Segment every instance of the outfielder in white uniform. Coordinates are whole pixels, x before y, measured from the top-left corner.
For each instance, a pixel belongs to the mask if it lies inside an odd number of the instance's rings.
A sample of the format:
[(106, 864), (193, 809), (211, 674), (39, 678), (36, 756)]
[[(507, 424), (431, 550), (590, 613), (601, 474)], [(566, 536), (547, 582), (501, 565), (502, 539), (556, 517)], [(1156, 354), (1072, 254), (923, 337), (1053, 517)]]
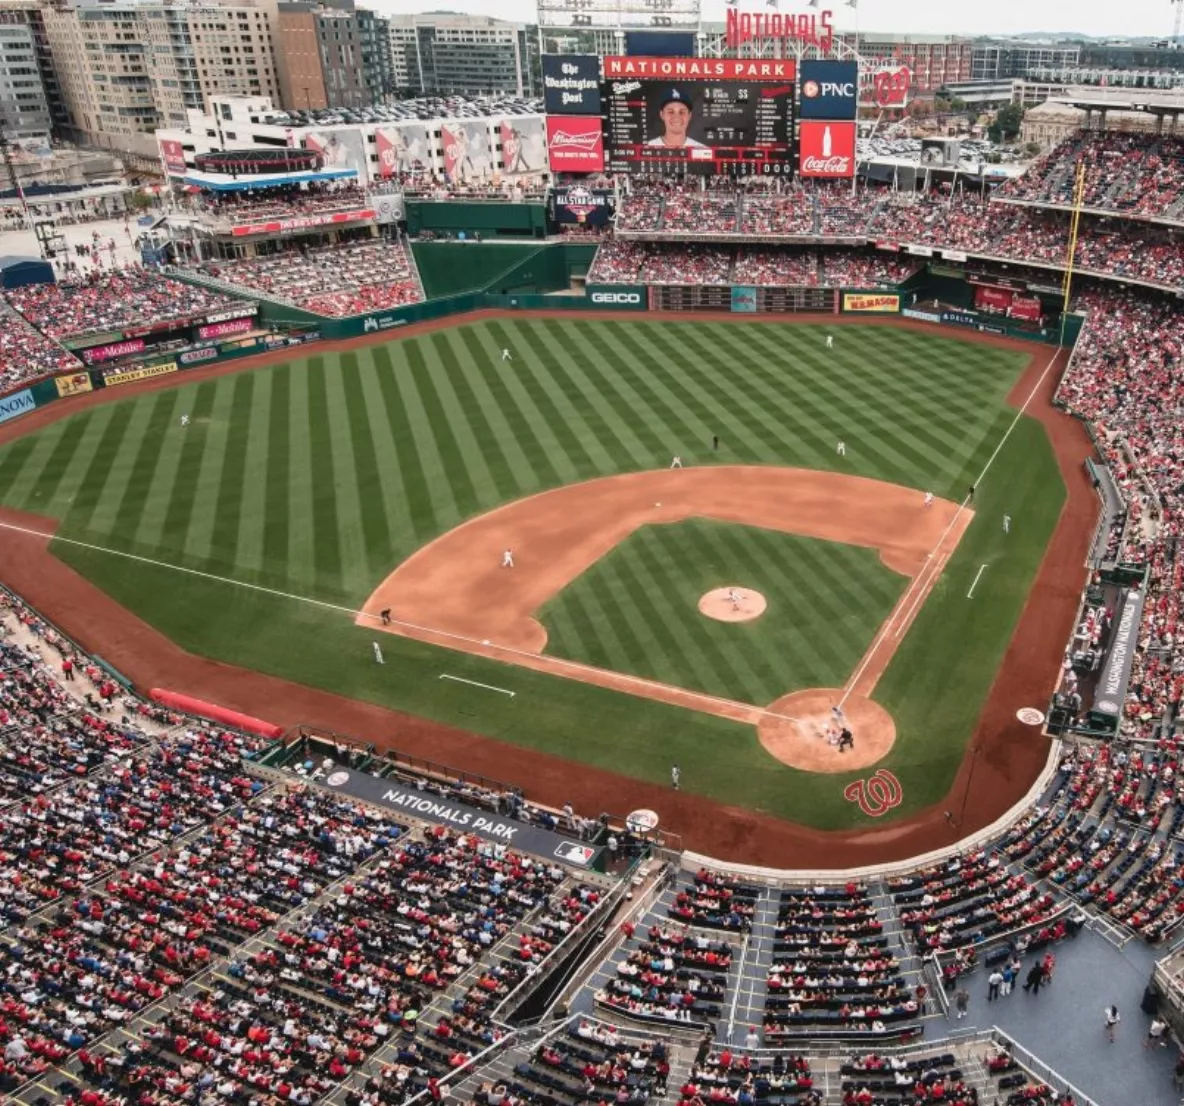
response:
[(190, 416), (187, 414), (183, 414), (180, 419), (180, 425), (184, 427), (188, 426), (190, 422)]
[(502, 350), (502, 361), (513, 361), (513, 358), (511, 352), (507, 347)]
[(833, 336), (829, 334), (826, 337), (826, 349), (833, 349)]
[(681, 469), (683, 465), (680, 455), (675, 455), (672, 460), (670, 467), (672, 469), (676, 468)]
[(838, 456), (846, 456), (846, 445), (844, 440), (840, 439), (836, 445), (836, 452)]
[(503, 568), (514, 568), (514, 561), (512, 552), (510, 549), (506, 549), (503, 554), (502, 565)]

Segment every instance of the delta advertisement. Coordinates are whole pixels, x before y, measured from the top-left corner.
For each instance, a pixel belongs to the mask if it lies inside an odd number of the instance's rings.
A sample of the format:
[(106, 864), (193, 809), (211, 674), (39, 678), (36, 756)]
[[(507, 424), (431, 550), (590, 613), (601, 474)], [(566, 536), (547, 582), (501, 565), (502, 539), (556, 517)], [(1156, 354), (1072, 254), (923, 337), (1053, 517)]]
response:
[(901, 310), (901, 296), (897, 294), (881, 294), (845, 293), (843, 297), (842, 310), (846, 312), (879, 313), (895, 313)]
[(546, 122), (548, 156), (551, 173), (586, 173), (603, 171), (605, 164), (604, 141), (600, 117), (562, 117), (548, 116)]
[(547, 139), (545, 121), (543, 116), (527, 116), (501, 119), (498, 124), (500, 141), (502, 150), (503, 177), (514, 177), (545, 174), (547, 170)]
[(178, 366), (176, 362), (167, 362), (128, 370), (111, 370), (103, 375), (104, 386), (109, 388), (165, 375), (178, 371)]
[(566, 186), (554, 186), (550, 193), (551, 216), (554, 221), (561, 224), (605, 227), (610, 222), (615, 212), (615, 191), (611, 189), (592, 189), (580, 184)]
[(144, 339), (138, 338), (95, 347), (82, 351), (81, 357), (89, 364), (94, 364), (131, 354), (142, 352), (145, 347)]
[(545, 112), (549, 115), (584, 115), (599, 116), (601, 112), (600, 59), (594, 55), (546, 55), (541, 58)]
[(801, 121), (799, 132), (799, 172), (801, 176), (828, 179), (849, 179), (854, 176), (856, 163), (856, 123), (850, 122)]
[(800, 104), (799, 115), (800, 119), (823, 120), (855, 120), (858, 100), (858, 63), (853, 61), (804, 60), (800, 64)]
[(492, 176), (494, 166), (488, 124), (485, 120), (450, 120), (441, 125), (441, 138), (444, 150), (444, 174), (447, 183), (464, 183), (489, 180)]
[(32, 410), (37, 406), (31, 390), (27, 388), (14, 394), (0, 398), (0, 424)]
[(55, 377), (55, 386), (59, 396), (63, 398), (93, 391), (93, 385), (89, 373), (82, 372), (63, 376)]
[(188, 167), (186, 162), (182, 143), (177, 140), (159, 139), (159, 146), (162, 160), (169, 175), (185, 176), (188, 171)]
[(235, 320), (216, 323), (198, 328), (197, 335), (199, 339), (216, 338), (234, 334), (242, 333), (252, 330), (255, 324), (252, 318), (242, 318)]
[(379, 176), (384, 180), (399, 174), (416, 175), (434, 175), (435, 169), (430, 131), (427, 125), (416, 123), (405, 123), (377, 128), (375, 134)]

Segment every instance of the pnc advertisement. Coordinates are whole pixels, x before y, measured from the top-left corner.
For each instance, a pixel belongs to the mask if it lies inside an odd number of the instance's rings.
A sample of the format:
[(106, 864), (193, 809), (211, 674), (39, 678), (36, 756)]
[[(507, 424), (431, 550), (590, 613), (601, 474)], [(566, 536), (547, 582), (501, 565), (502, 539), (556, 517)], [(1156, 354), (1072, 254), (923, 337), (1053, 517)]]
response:
[(799, 115), (800, 119), (851, 120), (856, 118), (858, 99), (858, 63), (854, 61), (802, 60), (800, 67), (800, 96)]

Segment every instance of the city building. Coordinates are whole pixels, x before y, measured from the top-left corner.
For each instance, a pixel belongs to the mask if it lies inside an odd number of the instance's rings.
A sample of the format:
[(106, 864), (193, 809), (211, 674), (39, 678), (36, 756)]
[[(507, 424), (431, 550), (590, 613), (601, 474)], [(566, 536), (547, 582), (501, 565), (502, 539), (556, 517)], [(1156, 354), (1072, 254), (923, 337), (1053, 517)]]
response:
[(56, 130), (69, 123), (62, 95), (61, 89), (45, 27), (44, 12), (38, 0), (0, 0), (0, 11), (21, 12), (33, 36), (36, 61), (53, 126)]
[(975, 81), (997, 81), (1026, 76), (1034, 68), (1061, 68), (1077, 66), (1080, 62), (1081, 46), (1077, 44), (1041, 44), (1020, 40), (977, 40), (972, 43), (971, 60), (971, 79)]
[(397, 86), (419, 95), (540, 95), (541, 67), (537, 27), (480, 16), (438, 13), (423, 15), (397, 15), (389, 18), (389, 33)]
[(332, 108), (359, 109), (377, 104), (393, 94), (396, 88), (387, 20), (371, 11), (357, 8), (352, 0), (290, 0), (279, 5), (278, 32), (275, 47), (280, 66), (281, 95), (286, 106), (308, 110)]
[(37, 46), (33, 30), (24, 11), (0, 9), (0, 136), (9, 140), (50, 135), (53, 123), (37, 60)]

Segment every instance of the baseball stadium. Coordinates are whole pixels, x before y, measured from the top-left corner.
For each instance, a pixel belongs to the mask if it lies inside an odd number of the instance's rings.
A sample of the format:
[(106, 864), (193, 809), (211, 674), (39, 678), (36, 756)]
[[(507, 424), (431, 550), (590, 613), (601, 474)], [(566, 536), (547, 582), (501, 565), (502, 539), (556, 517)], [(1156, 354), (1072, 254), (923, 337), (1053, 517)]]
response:
[[(801, 17), (733, 9), (717, 35), (687, 35), (686, 47), (542, 53), (542, 99), (502, 98), (350, 125), (223, 100), (217, 126), (158, 131), (161, 182), (138, 221), (105, 209), (111, 236), (18, 199), (37, 238), (9, 230), (0, 263), (0, 1100), (29, 1106), (199, 1103), (516, 1106), (808, 1106), (1177, 1104), (1184, 1081), (1184, 805), (1175, 778), (1184, 735), (1181, 544), (1184, 151), (1176, 94), (1082, 85), (1062, 94), (1080, 122), (1041, 153), (1002, 168), (956, 128), (880, 148), (933, 89), (902, 60), (869, 55), (813, 6)], [(570, 4), (543, 0), (539, 24), (568, 27)]]

